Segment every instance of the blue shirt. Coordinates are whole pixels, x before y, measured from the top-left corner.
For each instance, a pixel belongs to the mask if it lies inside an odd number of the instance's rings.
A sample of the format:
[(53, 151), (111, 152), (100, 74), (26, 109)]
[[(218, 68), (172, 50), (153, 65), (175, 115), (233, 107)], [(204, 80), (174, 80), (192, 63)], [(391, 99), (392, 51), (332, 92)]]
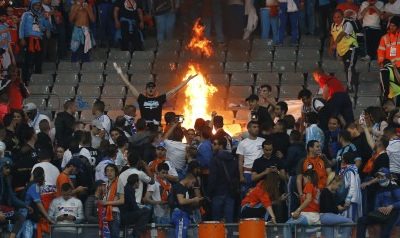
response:
[(375, 210), (376, 210), (381, 207), (385, 207), (390, 205), (394, 205), (394, 209), (400, 209), (400, 187), (396, 185), (390, 184), (386, 188), (382, 187), (381, 188), (378, 192), (376, 196), (375, 205)]
[(40, 193), (40, 189), (37, 183), (33, 183), (28, 189), (25, 196), (25, 204), (29, 206), (29, 205), (33, 203), (37, 203), (41, 202)]
[(210, 160), (211, 160), (213, 156), (212, 145), (210, 140), (204, 140), (203, 143), (202, 141), (198, 147), (198, 149), (196, 159), (199, 163), (201, 167), (206, 168), (210, 167), (209, 166)]
[[(0, 47), (4, 49), (8, 49), (9, 44), (11, 41), (11, 36), (9, 32), (4, 32), (0, 34)], [(0, 22), (0, 31), (7, 30), (8, 28), (8, 26), (4, 24), (1, 24)]]

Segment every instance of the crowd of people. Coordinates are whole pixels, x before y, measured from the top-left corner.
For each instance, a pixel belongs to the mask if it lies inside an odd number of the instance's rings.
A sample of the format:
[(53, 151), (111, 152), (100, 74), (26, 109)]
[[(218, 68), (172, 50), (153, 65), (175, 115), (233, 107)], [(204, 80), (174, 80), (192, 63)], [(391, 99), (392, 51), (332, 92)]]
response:
[[(255, 1), (202, 1), (202, 8), (197, 7), (197, 1), (84, 1), (68, 2), (31, 0), (27, 3), (15, 3), (0, 8), (0, 30), (3, 76), (0, 87), (2, 122), (0, 129), (0, 223), (9, 225), (10, 238), (49, 235), (51, 224), (98, 224), (101, 237), (120, 237), (121, 227), (134, 225), (133, 237), (145, 237), (147, 223), (174, 224), (174, 237), (187, 237), (189, 225), (203, 221), (221, 221), (231, 223), (248, 218), (258, 218), (273, 223), (286, 223), (282, 237), (292, 237), (294, 225), (337, 225), (355, 223), (357, 229), (343, 228), (339, 230), (341, 237), (366, 237), (367, 230), (370, 237), (389, 237), (400, 224), (400, 112), (398, 108), (400, 53), (400, 0), (354, 2), (318, 1)], [(184, 117), (173, 112), (162, 113), (163, 105), (196, 76), (191, 76), (170, 91), (158, 95), (155, 82), (147, 82), (145, 92), (139, 92), (123, 74), (121, 78), (139, 106), (125, 105), (119, 117), (111, 118), (106, 114), (104, 101), (98, 100), (92, 105), (93, 122), (76, 121), (77, 105), (73, 99), (64, 102), (64, 112), (58, 112), (54, 121), (39, 111), (36, 104), (22, 102), (30, 94), (25, 85), (32, 73), (41, 73), (41, 63), (54, 45), (60, 60), (65, 56), (69, 41), (73, 62), (89, 61), (90, 51), (96, 44), (114, 46), (119, 42), (122, 50), (142, 50), (145, 34), (152, 25), (154, 16), (158, 42), (172, 38), (178, 9), (183, 19), (194, 19), (199, 8), (209, 35), (215, 27), (216, 42), (223, 44), (230, 39), (247, 38), (254, 29), (259, 11), (261, 38), (268, 39), (271, 27), (273, 44), (282, 45), (289, 18), (292, 45), (298, 43), (299, 33), (317, 35), (330, 40), (328, 51), (342, 58), (347, 76), (347, 85), (318, 68), (312, 75), (322, 92), (321, 98), (315, 98), (307, 88), (300, 91), (297, 98), (303, 102), (300, 119), (288, 114), (288, 103), (273, 99), (271, 85), (262, 85), (257, 93), (246, 98), (250, 111), (245, 131), (239, 135), (230, 135), (224, 128), (224, 118), (214, 111), (209, 119), (200, 117), (192, 128), (183, 128)], [(382, 106), (369, 106), (358, 119), (354, 117), (352, 103), (349, 94), (357, 84), (354, 79), (357, 57), (365, 60), (376, 59), (380, 66), (384, 100)], [(60, 236), (79, 232), (79, 228), (64, 226), (53, 230)], [(322, 230), (324, 237), (334, 237), (333, 229), (325, 226)], [(16, 15), (14, 6), (28, 7), (26, 11)], [(20, 58), (23, 62), (21, 75), (16, 66)], [(226, 17), (220, 10), (226, 6)], [(137, 108), (141, 117), (137, 118)]]

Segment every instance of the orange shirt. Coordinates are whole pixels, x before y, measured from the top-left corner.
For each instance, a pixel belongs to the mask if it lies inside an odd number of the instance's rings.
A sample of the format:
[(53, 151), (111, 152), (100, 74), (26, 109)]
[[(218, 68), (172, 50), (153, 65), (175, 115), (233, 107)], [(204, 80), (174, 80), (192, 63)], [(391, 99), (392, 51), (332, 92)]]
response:
[(326, 187), (327, 179), (327, 174), (326, 170), (325, 163), (321, 157), (317, 156), (318, 157), (308, 157), (304, 160), (303, 167), (303, 172), (307, 171), (309, 165), (312, 165), (313, 169), (316, 173), (318, 177), (318, 188), (321, 189), (325, 188)]
[(379, 46), (377, 51), (378, 59), (378, 63), (383, 63), (384, 60), (387, 59), (393, 62), (396, 66), (396, 67), (400, 67), (400, 32), (395, 33), (397, 34), (389, 33), (388, 33), (381, 37)]
[(319, 200), (319, 190), (310, 182), (306, 183), (303, 190), (303, 194), (301, 198), (301, 203), (303, 203), (306, 197), (306, 194), (311, 193), (312, 195), (312, 200), (307, 207), (302, 210), (304, 212), (318, 212), (320, 211)]
[(56, 185), (56, 189), (57, 189), (56, 193), (56, 197), (62, 196), (61, 195), (61, 186), (66, 183), (68, 183), (72, 185), (72, 181), (70, 179), (68, 175), (63, 172), (61, 172), (57, 178)]
[(242, 201), (241, 205), (243, 206), (247, 204), (248, 205), (251, 207), (253, 207), (258, 204), (261, 203), (266, 208), (272, 205), (268, 194), (264, 189), (263, 182), (259, 182), (256, 187), (255, 187), (248, 192), (246, 196)]

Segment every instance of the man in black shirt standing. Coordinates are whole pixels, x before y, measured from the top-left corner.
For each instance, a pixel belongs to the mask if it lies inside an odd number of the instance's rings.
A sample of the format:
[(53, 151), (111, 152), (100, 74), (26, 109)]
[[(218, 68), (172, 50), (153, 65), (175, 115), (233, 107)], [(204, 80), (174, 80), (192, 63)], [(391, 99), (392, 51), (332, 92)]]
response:
[(267, 108), (263, 107), (258, 104), (259, 100), (258, 96), (254, 94), (253, 94), (246, 98), (246, 102), (248, 103), (250, 111), (251, 111), (251, 120), (253, 121), (257, 121), (259, 124), (261, 128), (266, 127), (265, 125), (269, 125), (267, 127), (273, 125), (273, 122)]
[(121, 78), (138, 102), (141, 115), (147, 122), (154, 123), (160, 123), (162, 116), (162, 106), (167, 100), (173, 96), (191, 80), (197, 76), (197, 74), (189, 76), (187, 79), (171, 90), (161, 95), (157, 96), (156, 89), (156, 84), (153, 82), (147, 82), (146, 87), (145, 94), (139, 93), (137, 89), (131, 84), (126, 76), (122, 71), (120, 67), (114, 62), (114, 67)]
[(75, 116), (74, 116), (77, 110), (76, 104), (74, 100), (72, 98), (71, 100), (67, 100), (64, 104), (64, 111), (57, 114), (56, 118), (54, 123), (56, 132), (55, 136), (56, 142), (58, 146), (62, 146), (64, 149), (69, 148), (73, 133), (74, 132)]
[(283, 165), (282, 160), (278, 159), (273, 153), (273, 145), (272, 141), (268, 140), (265, 140), (262, 144), (263, 152), (263, 156), (255, 160), (253, 164), (252, 171), (252, 179), (255, 183), (261, 180), (265, 177), (265, 175), (271, 172), (279, 172), (281, 176), (285, 177), (285, 170), (283, 169)]

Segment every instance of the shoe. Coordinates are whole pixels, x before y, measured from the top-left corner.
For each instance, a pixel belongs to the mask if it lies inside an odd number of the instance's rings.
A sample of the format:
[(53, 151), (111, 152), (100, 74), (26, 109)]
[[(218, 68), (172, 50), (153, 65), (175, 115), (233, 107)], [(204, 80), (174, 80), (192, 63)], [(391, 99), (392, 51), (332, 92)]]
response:
[(371, 61), (371, 57), (369, 55), (365, 55), (367, 56), (361, 58), (362, 61)]

